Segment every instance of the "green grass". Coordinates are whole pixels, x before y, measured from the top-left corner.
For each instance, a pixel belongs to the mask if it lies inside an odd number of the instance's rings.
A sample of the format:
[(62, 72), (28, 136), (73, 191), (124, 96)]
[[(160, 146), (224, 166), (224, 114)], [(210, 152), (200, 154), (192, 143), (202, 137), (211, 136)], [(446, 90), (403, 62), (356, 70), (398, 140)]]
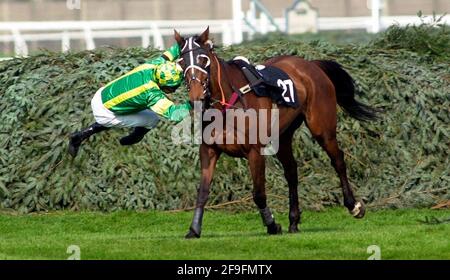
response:
[[(0, 214), (0, 259), (66, 259), (70, 255), (66, 253), (68, 245), (78, 245), (81, 250), (81, 259), (358, 259), (363, 260), (368, 258), (367, 247), (371, 245), (378, 245), (381, 249), (381, 259), (450, 259), (450, 222), (433, 225), (419, 222), (429, 216), (444, 219), (450, 218), (450, 210), (386, 210), (368, 213), (363, 221), (354, 219), (342, 208), (335, 208), (322, 212), (304, 212), (301, 233), (276, 236), (266, 235), (258, 213), (249, 212), (236, 214), (222, 211), (208, 211), (205, 215), (202, 239), (186, 241), (183, 237), (187, 230), (192, 216), (191, 212), (176, 213), (158, 212), (121, 212), (109, 213), (87, 212), (57, 212), (46, 214), (15, 215)], [(276, 217), (282, 224), (285, 233), (288, 223), (286, 214), (276, 212)]]

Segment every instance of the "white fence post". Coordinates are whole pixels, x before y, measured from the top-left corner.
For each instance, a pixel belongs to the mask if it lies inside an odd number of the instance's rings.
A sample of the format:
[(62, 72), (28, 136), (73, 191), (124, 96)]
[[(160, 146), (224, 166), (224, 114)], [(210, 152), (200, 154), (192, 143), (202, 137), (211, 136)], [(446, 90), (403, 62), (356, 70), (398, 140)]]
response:
[(70, 50), (70, 37), (69, 32), (65, 31), (62, 34), (62, 40), (61, 44), (62, 52), (66, 52)]
[(380, 19), (380, 8), (381, 8), (380, 4), (380, 0), (371, 0), (371, 5), (372, 21), (372, 25), (371, 32), (374, 33), (378, 33), (380, 30), (380, 24), (381, 26)]
[(160, 32), (156, 23), (154, 23), (152, 24), (153, 38), (153, 47), (156, 48), (160, 49), (164, 49), (164, 41), (161, 32)]
[(268, 33), (269, 25), (269, 19), (267, 15), (261, 12), (259, 20), (260, 29), (260, 33), (263, 34), (263, 35)]
[[(256, 25), (256, 7), (254, 2), (252, 0), (249, 4), (249, 9), (246, 14), (246, 17), (249, 24), (253, 27)], [(255, 33), (254, 29), (250, 28), (249, 32), (248, 33), (248, 39), (251, 40), (252, 40)]]
[(28, 48), (26, 42), (18, 29), (12, 29), (12, 34), (14, 38), (14, 44), (15, 54), (19, 56), (27, 56), (28, 54)]
[(84, 35), (86, 44), (86, 48), (87, 50), (91, 50), (95, 49), (95, 43), (93, 37), (91, 28), (87, 25), (85, 25), (84, 28)]
[(142, 38), (141, 37), (142, 41), (142, 47), (144, 48), (148, 48), (150, 45), (150, 37), (151, 35), (150, 31), (143, 31)]
[(222, 25), (222, 43), (224, 46), (228, 46), (233, 44), (233, 37), (232, 39), (233, 34), (228, 24), (224, 23)]
[(233, 26), (234, 34), (233, 43), (238, 44), (242, 42), (243, 41), (243, 37), (242, 16), (242, 4), (241, 0), (232, 0), (233, 20)]

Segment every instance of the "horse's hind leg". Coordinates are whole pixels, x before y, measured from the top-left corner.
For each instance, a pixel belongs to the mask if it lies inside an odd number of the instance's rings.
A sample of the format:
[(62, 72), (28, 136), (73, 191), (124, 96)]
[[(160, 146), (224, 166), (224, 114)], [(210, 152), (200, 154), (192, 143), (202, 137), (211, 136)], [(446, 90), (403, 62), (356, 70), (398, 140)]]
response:
[(300, 121), (299, 124), (294, 127), (290, 128), (280, 137), (280, 141), (279, 150), (277, 156), (283, 167), (284, 171), (284, 175), (287, 181), (289, 189), (289, 219), (290, 223), (289, 230), (290, 233), (294, 233), (298, 232), (298, 225), (300, 221), (301, 217), (301, 209), (299, 208), (298, 193), (298, 176), (297, 163), (293, 155), (292, 147), (292, 143), (293, 135), (295, 131), (300, 125), (303, 121)]
[(259, 209), (259, 211), (263, 220), (263, 224), (267, 227), (267, 232), (270, 234), (279, 234), (282, 232), (281, 225), (276, 223), (271, 211), (267, 205), (267, 199), (265, 189), (265, 160), (264, 156), (260, 154), (260, 148), (251, 150), (248, 156), (248, 160), (251, 173), (253, 181), (254, 188), (253, 193), (253, 198), (255, 203)]
[[(346, 170), (346, 165), (344, 159), (344, 153), (339, 148), (336, 137), (336, 117), (333, 118), (326, 119), (324, 118), (307, 118), (307, 124), (313, 136), (328, 155), (335, 170), (339, 176), (344, 198), (344, 204), (353, 216), (357, 218), (362, 218), (365, 213), (365, 207), (362, 201), (357, 202), (354, 196), (353, 191), (348, 181)], [(315, 120), (311, 122), (310, 119)]]

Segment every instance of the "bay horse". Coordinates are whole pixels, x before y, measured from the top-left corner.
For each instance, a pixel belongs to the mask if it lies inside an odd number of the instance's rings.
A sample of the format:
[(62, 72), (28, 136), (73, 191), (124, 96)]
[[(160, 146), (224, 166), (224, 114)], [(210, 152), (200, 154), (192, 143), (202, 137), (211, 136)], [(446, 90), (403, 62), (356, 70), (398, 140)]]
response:
[[(339, 177), (344, 199), (344, 205), (355, 218), (362, 218), (365, 213), (364, 202), (356, 199), (347, 177), (344, 153), (340, 150), (336, 138), (337, 114), (337, 103), (349, 116), (362, 121), (377, 119), (377, 110), (355, 100), (356, 89), (353, 78), (336, 62), (323, 60), (308, 61), (296, 56), (284, 55), (271, 58), (262, 64), (277, 67), (289, 75), (295, 86), (300, 105), (296, 108), (279, 106), (279, 148), (276, 156), (282, 165), (289, 189), (289, 233), (297, 233), (301, 215), (298, 199), (298, 177), (297, 164), (292, 152), (292, 140), (295, 131), (305, 122), (313, 137), (326, 153)], [(181, 50), (179, 62), (184, 71), (185, 81), (191, 103), (200, 101), (207, 108), (219, 109), (226, 114), (225, 108), (230, 107), (229, 101), (236, 88), (241, 88), (248, 83), (241, 70), (236, 65), (226, 62), (218, 57), (210, 40), (208, 27), (203, 33), (186, 39), (174, 29), (174, 37)], [(282, 234), (281, 226), (276, 222), (266, 201), (265, 182), (265, 156), (260, 153), (262, 145), (259, 140), (256, 144), (245, 143), (241, 144), (208, 144), (203, 141), (200, 145), (201, 178), (192, 222), (186, 238), (200, 238), (205, 204), (208, 198), (214, 170), (221, 153), (236, 157), (247, 158), (253, 182), (253, 199), (259, 210), (268, 234)], [(258, 97), (250, 92), (242, 96), (233, 104), (233, 108), (253, 109), (257, 110), (273, 108), (272, 100), (267, 97)], [(221, 133), (236, 133), (236, 131), (228, 131), (226, 126)]]

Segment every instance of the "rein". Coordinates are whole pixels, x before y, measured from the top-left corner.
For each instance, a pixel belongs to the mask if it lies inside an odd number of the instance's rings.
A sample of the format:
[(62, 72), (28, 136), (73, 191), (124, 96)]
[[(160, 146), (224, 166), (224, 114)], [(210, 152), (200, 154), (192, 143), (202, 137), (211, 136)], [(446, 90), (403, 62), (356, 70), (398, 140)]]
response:
[(224, 112), (230, 108), (239, 109), (238, 107), (234, 106), (237, 101), (239, 97), (238, 92), (237, 94), (234, 90), (229, 102), (227, 104), (224, 92), (224, 91), (221, 84), (221, 65), (215, 53), (213, 53), (213, 56), (217, 64), (218, 70), (218, 74), (217, 74), (219, 89), (221, 93), (221, 100), (220, 100), (210, 97), (210, 99), (215, 101), (215, 103), (219, 103), (223, 106), (225, 106), (225, 108), (221, 111)]
[(221, 80), (220, 77), (222, 76), (221, 74), (221, 70), (222, 68), (216, 54), (214, 52), (213, 54), (214, 60), (216, 61), (217, 65), (217, 83), (219, 86), (220, 94), (223, 98), (220, 100), (210, 97), (210, 99), (215, 101), (216, 103), (220, 103), (221, 105), (226, 107), (221, 111), (223, 112), (229, 108), (233, 108), (237, 109), (239, 108), (233, 105), (236, 104), (236, 103), (239, 97), (239, 96), (234, 90), (232, 95), (231, 96), (230, 101), (228, 104), (225, 97), (224, 89), (223, 91)]

